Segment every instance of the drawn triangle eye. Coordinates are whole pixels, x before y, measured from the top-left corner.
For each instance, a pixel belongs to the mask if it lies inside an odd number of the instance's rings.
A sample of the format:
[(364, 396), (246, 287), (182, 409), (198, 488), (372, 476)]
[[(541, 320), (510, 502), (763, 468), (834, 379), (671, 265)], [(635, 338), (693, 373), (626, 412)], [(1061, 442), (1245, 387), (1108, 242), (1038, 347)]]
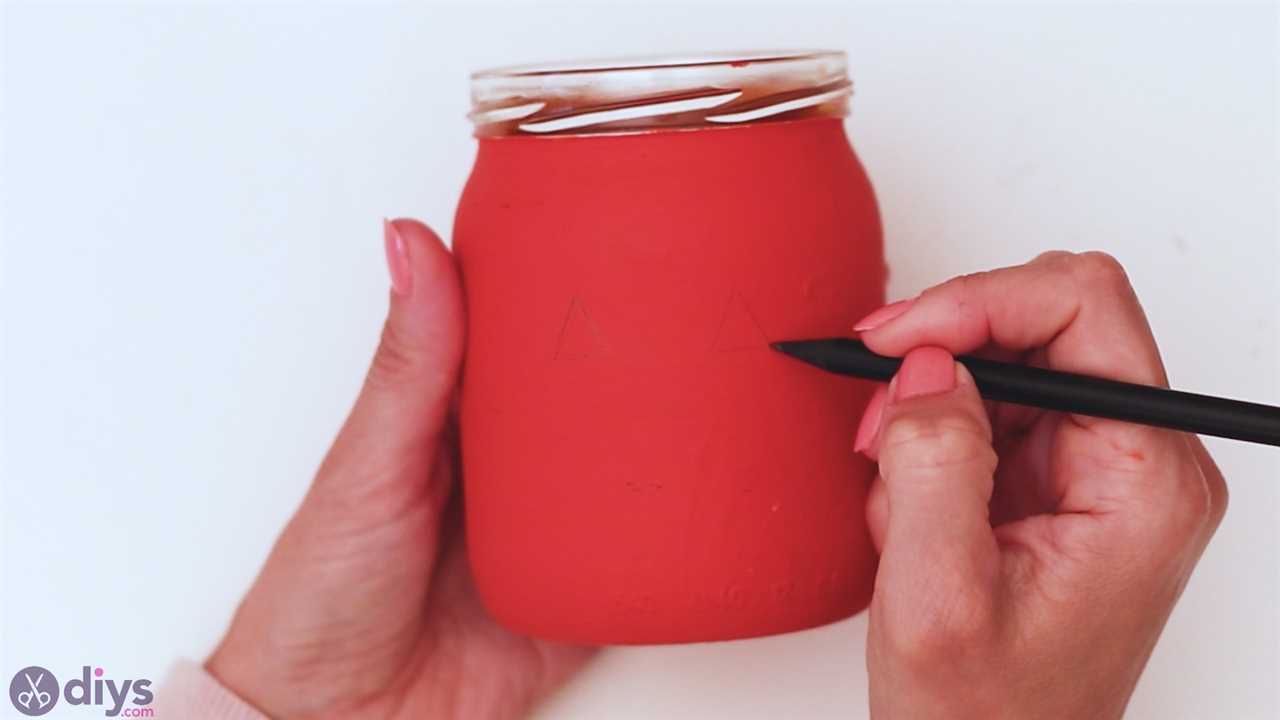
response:
[(767, 337), (748, 308), (743, 298), (738, 292), (733, 292), (727, 303), (713, 345), (713, 350), (723, 352), (765, 348), (768, 343)]
[(571, 301), (562, 325), (555, 355), (555, 359), (568, 358), (585, 358), (598, 357), (608, 353), (609, 347), (602, 333), (589, 314), (579, 298), (574, 297)]

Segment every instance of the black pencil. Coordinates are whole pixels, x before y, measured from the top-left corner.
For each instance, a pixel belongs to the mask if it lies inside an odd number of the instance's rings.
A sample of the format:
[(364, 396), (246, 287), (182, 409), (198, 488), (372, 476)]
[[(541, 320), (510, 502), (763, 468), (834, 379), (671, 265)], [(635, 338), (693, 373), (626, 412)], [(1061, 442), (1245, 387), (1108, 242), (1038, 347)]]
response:
[[(974, 378), (981, 395), (986, 399), (1084, 415), (1115, 419), (1195, 433), (1280, 446), (1280, 407), (1215, 397), (959, 355), (956, 360), (964, 365)], [(877, 355), (859, 341), (845, 338), (777, 342), (772, 345), (774, 349), (833, 373), (883, 381), (891, 379), (901, 365), (901, 359)]]

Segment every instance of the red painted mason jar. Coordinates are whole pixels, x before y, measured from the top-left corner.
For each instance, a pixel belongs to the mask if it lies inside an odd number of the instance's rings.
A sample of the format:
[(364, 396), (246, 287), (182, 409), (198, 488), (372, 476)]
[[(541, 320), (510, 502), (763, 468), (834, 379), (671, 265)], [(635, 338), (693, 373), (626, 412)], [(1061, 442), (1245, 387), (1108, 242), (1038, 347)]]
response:
[(852, 451), (854, 433), (871, 385), (818, 371), (770, 349), (773, 340), (848, 335), (854, 320), (883, 303), (885, 275), (880, 222), (871, 186), (843, 131), (850, 90), (843, 52), (807, 52), (512, 68), (476, 73), (472, 86), (478, 154), (457, 213), (453, 239), (466, 293), (469, 328), (460, 407), (466, 525), (472, 571), (483, 603), (502, 624), (525, 635), (586, 644), (669, 643), (743, 638), (809, 628), (851, 616), (869, 603), (876, 561), (863, 514), (872, 467)]

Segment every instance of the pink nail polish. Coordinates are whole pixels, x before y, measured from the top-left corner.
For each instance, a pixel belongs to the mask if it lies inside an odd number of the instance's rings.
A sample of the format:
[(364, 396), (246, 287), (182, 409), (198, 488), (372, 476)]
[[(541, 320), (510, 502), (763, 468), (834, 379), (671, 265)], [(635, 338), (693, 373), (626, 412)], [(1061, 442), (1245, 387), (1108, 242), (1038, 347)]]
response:
[(864, 317), (855, 324), (853, 330), (863, 332), (875, 329), (883, 325), (907, 312), (915, 302), (915, 298), (910, 298), (892, 303), (878, 309)]
[(905, 357), (895, 379), (897, 379), (895, 400), (902, 400), (948, 392), (954, 389), (956, 384), (955, 362), (953, 356), (944, 349), (936, 347), (922, 347), (911, 351)]
[(874, 392), (864, 412), (855, 437), (854, 451), (864, 453), (870, 448), (876, 437), (888, 397), (888, 390), (886, 386), (881, 385)]
[(412, 272), (409, 260), (407, 246), (394, 223), (384, 218), (384, 249), (394, 294), (404, 297), (409, 296), (412, 290)]

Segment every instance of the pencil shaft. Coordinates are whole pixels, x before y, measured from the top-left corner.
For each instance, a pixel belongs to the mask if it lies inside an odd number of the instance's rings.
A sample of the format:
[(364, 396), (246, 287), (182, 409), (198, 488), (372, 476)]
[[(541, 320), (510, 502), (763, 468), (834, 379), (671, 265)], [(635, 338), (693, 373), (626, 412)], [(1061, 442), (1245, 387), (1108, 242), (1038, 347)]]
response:
[[(988, 399), (1058, 411), (1134, 422), (1196, 433), (1280, 446), (1280, 408), (1249, 402), (1227, 399), (964, 356), (956, 359), (970, 371), (982, 396)], [(901, 363), (900, 359), (881, 356), (871, 352), (859, 341), (848, 338), (777, 343), (778, 349), (833, 372), (883, 381), (893, 377)]]

